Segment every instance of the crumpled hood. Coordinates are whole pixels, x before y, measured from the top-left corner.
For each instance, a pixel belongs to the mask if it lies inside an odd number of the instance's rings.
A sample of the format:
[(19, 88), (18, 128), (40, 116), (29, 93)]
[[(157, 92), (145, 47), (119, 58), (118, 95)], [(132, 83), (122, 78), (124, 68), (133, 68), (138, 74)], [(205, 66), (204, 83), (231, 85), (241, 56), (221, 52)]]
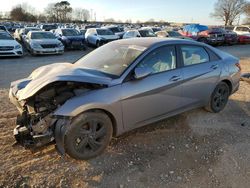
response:
[(66, 63), (56, 63), (51, 65), (43, 66), (41, 67), (32, 72), (32, 73), (28, 78), (16, 81), (11, 83), (11, 88), (14, 88), (14, 93), (18, 99), (20, 101), (28, 98), (32, 96), (36, 93), (41, 89), (51, 83), (61, 81), (68, 81), (88, 83), (107, 85), (109, 85), (112, 80), (111, 78), (101, 75), (101, 76), (96, 74), (90, 73), (74, 64)]

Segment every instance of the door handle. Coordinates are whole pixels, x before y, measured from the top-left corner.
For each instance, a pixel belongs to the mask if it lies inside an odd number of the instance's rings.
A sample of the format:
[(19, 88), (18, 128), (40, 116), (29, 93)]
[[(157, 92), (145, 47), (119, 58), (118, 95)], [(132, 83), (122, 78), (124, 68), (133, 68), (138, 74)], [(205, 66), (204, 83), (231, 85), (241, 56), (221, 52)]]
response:
[(219, 66), (216, 64), (217, 65), (212, 65), (211, 68), (212, 69), (216, 70)]
[(179, 76), (174, 76), (170, 78), (170, 81), (177, 81), (181, 79), (181, 77)]

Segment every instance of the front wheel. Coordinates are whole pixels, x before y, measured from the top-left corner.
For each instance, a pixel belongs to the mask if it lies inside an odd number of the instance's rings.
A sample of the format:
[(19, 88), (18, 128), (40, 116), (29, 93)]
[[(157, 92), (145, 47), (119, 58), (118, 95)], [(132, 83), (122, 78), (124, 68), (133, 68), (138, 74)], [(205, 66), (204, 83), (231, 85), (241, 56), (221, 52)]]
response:
[(227, 104), (230, 93), (230, 91), (229, 86), (224, 82), (222, 82), (218, 84), (214, 90), (210, 98), (209, 104), (205, 107), (206, 110), (210, 112), (217, 113), (221, 111), (225, 108), (226, 104)]
[(67, 154), (76, 159), (85, 160), (95, 157), (102, 153), (109, 144), (112, 137), (113, 130), (112, 123), (109, 117), (105, 114), (101, 112), (86, 112), (73, 119), (72, 122), (66, 131), (65, 138), (65, 150)]

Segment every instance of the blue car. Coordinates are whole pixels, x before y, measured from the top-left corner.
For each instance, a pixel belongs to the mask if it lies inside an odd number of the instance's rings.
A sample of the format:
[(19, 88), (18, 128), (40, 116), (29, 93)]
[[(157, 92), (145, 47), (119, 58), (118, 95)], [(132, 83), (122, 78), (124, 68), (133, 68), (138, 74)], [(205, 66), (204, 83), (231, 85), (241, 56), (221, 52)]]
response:
[(59, 28), (61, 29), (56, 29), (54, 34), (63, 44), (66, 49), (85, 49), (84, 40), (85, 40), (83, 36), (80, 32), (75, 29), (67, 28)]

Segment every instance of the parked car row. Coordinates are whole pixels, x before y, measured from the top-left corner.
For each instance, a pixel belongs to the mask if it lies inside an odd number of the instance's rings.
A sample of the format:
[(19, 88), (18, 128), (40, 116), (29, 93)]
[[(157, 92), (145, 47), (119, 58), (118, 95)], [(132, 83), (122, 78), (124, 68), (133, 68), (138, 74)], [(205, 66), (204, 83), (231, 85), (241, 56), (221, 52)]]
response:
[[(62, 54), (66, 48), (68, 50), (72, 49), (85, 50), (85, 45), (99, 47), (107, 43), (115, 40), (142, 37), (169, 37), (173, 38), (194, 40), (212, 45), (231, 45), (240, 43), (241, 44), (245, 44), (250, 43), (250, 27), (246, 26), (226, 27), (225, 28), (219, 27), (212, 27), (196, 24), (187, 25), (180, 28), (174, 28), (158, 27), (154, 26), (150, 27), (149, 26), (145, 27), (123, 27), (119, 25), (105, 25), (95, 24), (78, 27), (76, 25), (44, 24), (38, 25), (28, 25), (30, 26), (16, 28), (15, 32), (13, 33), (13, 37), (27, 49), (32, 55), (45, 54)], [(5, 55), (10, 54), (12, 55), (12, 48), (4, 48), (5, 44), (1, 43), (0, 44), (6, 51), (2, 51)], [(0, 25), (0, 30), (7, 33), (5, 36), (11, 35), (5, 25)], [(20, 49), (16, 55), (21, 56)]]
[(189, 37), (200, 42), (206, 43), (212, 45), (219, 45), (226, 44), (231, 45), (239, 43), (241, 44), (244, 43), (250, 43), (250, 28), (246, 26), (237, 26), (232, 29), (217, 27), (210, 27), (198, 24), (193, 24), (191, 25), (187, 25), (182, 28), (179, 32), (184, 36)]

